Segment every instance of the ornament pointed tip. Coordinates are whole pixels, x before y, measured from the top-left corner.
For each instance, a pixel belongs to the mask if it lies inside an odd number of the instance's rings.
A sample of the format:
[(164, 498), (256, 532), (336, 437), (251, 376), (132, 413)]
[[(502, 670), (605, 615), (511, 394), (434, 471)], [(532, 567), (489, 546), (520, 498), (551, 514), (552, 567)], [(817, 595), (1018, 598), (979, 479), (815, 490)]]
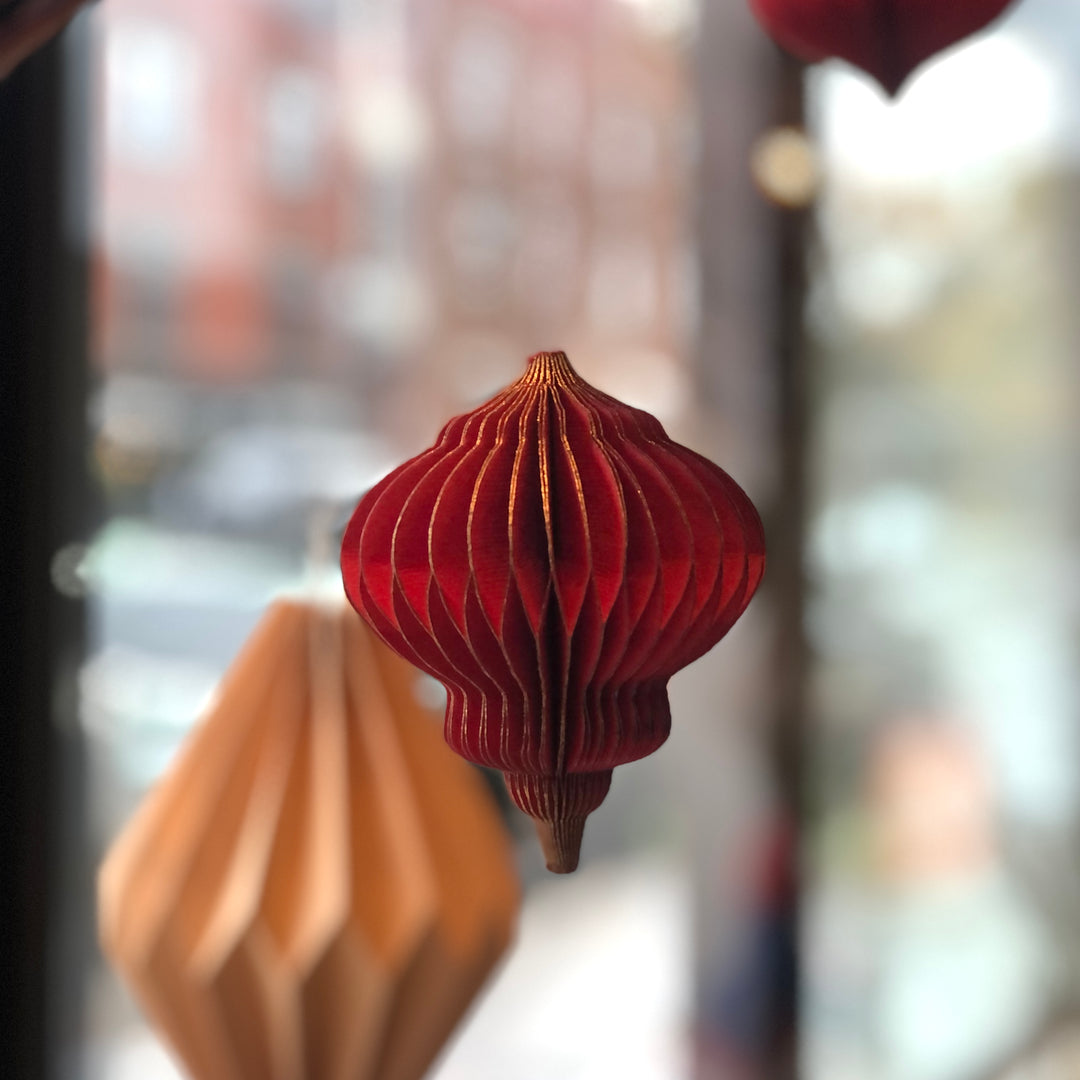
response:
[(583, 832), (587, 816), (600, 805), (608, 791), (611, 781), (611, 771), (556, 775), (504, 773), (508, 791), (514, 803), (532, 818), (544, 853), (547, 868), (554, 873), (570, 873), (577, 868)]
[(903, 90), (906, 89), (907, 81), (907, 75), (900, 80), (879, 80), (879, 84), (884, 94), (886, 101), (890, 104), (895, 104), (902, 95)]
[(546, 382), (557, 381), (575, 376), (574, 370), (566, 353), (561, 350), (555, 350), (535, 353), (529, 357), (525, 378), (531, 382)]
[(581, 844), (585, 822), (585, 816), (569, 818), (554, 822), (535, 819), (534, 823), (545, 859), (546, 867), (550, 872), (558, 874), (567, 874), (575, 871), (578, 867)]

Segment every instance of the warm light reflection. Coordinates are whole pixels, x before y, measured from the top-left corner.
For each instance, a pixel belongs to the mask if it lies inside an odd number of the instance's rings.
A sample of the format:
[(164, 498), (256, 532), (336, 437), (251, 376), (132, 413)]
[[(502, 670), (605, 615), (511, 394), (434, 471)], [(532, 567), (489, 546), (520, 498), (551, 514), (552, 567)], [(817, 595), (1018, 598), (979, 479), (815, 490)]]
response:
[(805, 133), (795, 128), (783, 127), (765, 133), (754, 145), (751, 155), (751, 171), (759, 188), (765, 196), (781, 206), (791, 209), (805, 208), (815, 199), (819, 184), (819, 169), (816, 152)]

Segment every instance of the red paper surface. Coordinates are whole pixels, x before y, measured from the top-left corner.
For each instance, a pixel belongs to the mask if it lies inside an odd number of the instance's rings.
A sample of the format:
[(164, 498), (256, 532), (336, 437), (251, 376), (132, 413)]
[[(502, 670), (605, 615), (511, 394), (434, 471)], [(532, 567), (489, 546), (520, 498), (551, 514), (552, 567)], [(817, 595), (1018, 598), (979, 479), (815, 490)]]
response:
[(844, 59), (874, 76), (890, 95), (895, 95), (910, 75), (924, 61), (988, 25), (1008, 7), (1013, 0), (750, 0), (751, 7), (766, 30), (778, 43), (796, 55), (811, 61), (834, 57)]
[(362, 499), (343, 538), (342, 567), (347, 594), (358, 611), (391, 647), (444, 683), (449, 694), (444, 733), (451, 746), (469, 760), (502, 770), (515, 803), (537, 820), (551, 869), (573, 870), (585, 818), (606, 796), (614, 766), (651, 754), (665, 741), (671, 727), (666, 685), (672, 674), (714, 646), (745, 609), (764, 571), (764, 537), (759, 517), (744, 492), (717, 466), (669, 439), (657, 419), (606, 396), (579, 379), (562, 353), (535, 355), (522, 379), (473, 412), (449, 421), (433, 447), (397, 468)]

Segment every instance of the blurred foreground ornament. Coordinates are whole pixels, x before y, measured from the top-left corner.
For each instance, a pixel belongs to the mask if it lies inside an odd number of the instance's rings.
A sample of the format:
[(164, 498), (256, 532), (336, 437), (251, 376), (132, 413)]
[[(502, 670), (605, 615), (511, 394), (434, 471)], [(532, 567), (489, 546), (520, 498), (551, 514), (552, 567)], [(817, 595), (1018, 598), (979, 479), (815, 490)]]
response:
[(762, 25), (777, 43), (801, 58), (813, 62), (834, 57), (844, 59), (872, 75), (891, 96), (895, 96), (912, 72), (929, 58), (987, 26), (1005, 10), (1014, 0), (750, 0), (751, 6)]
[(86, 0), (9, 0), (0, 5), (0, 79), (6, 78), (19, 64), (61, 32), (83, 6)]
[(219, 697), (167, 776), (153, 790), (108, 854), (99, 878), (100, 928), (104, 950), (196, 1080), (420, 1080), (509, 942), (520, 900), (508, 842), (482, 779), (445, 748), (436, 717), (415, 702), (416, 672), (374, 639), (349, 608), (280, 601), (272, 606), (226, 677)]
[(669, 439), (657, 419), (597, 391), (579, 377), (561, 352), (534, 355), (521, 379), (474, 411), (449, 421), (433, 447), (392, 471), (362, 499), (343, 538), (342, 567), (347, 594), (356, 608), (389, 645), (448, 687), (445, 738), (466, 759), (502, 770), (512, 799), (535, 820), (550, 870), (567, 873), (576, 867), (585, 817), (603, 801), (614, 767), (656, 751), (670, 732), (667, 680), (718, 642), (745, 609), (764, 571), (764, 537), (759, 517), (743, 490), (715, 464)]

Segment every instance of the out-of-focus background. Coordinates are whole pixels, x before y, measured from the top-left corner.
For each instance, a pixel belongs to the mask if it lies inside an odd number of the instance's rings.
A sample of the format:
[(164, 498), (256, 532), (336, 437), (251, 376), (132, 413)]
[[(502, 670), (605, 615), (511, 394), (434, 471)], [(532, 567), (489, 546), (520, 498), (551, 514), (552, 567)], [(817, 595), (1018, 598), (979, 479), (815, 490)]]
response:
[(672, 683), (673, 737), (655, 757), (622, 768), (586, 833), (582, 869), (566, 880), (547, 876), (526, 830), (518, 829), (526, 902), (518, 944), (432, 1077), (477, 1080), (1073, 1080), (1080, 1075), (1080, 494), (1080, 321), (1080, 7), (1072, 0), (1022, 0), (994, 30), (925, 68), (895, 105), (840, 63), (801, 73), (769, 44), (742, 4), (689, 0), (107, 0), (76, 23), (60, 50), (73, 76), (65, 132), (90, 166), (75, 178), (90, 261), (88, 451), (98, 505), (89, 542), (61, 547), (51, 561), (55, 589), (84, 603), (90, 627), (71, 700), (57, 845), (62, 882), (52, 909), (53, 1070), (63, 1080), (166, 1080), (179, 1075), (95, 949), (92, 865), (167, 764), (270, 597), (312, 579), (307, 553), (312, 521), (344, 519), (361, 492), (395, 463), (427, 446), (442, 423), (517, 378), (529, 353), (560, 347), (599, 388), (656, 413), (674, 437), (717, 459), (751, 494), (765, 518), (772, 561), (765, 588), (727, 640)]

